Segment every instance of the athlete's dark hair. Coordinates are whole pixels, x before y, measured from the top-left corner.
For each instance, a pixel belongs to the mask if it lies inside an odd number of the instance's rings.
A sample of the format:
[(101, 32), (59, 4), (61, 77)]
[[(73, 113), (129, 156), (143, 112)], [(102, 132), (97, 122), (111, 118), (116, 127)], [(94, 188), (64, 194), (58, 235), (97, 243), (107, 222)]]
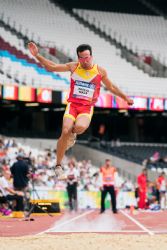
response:
[(86, 44), (82, 44), (78, 46), (76, 50), (78, 56), (79, 51), (80, 52), (84, 52), (82, 51), (89, 50), (90, 51), (90, 55), (92, 55), (92, 49), (90, 45)]

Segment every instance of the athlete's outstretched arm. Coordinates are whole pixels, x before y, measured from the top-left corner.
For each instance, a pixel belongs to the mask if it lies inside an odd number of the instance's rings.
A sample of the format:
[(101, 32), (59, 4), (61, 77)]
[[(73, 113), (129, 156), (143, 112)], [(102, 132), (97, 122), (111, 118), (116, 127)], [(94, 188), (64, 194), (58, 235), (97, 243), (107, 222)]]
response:
[(49, 71), (62, 72), (71, 71), (71, 65), (72, 67), (74, 63), (61, 64), (57, 64), (47, 59), (39, 54), (39, 52), (38, 48), (35, 43), (31, 42), (29, 44), (28, 42), (28, 47), (31, 54), (38, 59), (39, 62)]
[(126, 94), (121, 91), (117, 86), (112, 83), (112, 82), (108, 77), (106, 70), (105, 70), (102, 68), (100, 68), (100, 70), (102, 77), (102, 81), (106, 88), (114, 94), (120, 97), (125, 100), (128, 104), (129, 105), (133, 105), (133, 100), (127, 97)]

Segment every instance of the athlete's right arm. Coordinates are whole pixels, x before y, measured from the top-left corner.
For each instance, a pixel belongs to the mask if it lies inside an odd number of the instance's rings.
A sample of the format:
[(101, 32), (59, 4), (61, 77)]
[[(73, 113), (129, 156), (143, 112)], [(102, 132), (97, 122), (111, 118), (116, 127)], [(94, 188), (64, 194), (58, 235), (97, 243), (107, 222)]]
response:
[(72, 63), (62, 64), (57, 64), (47, 59), (46, 58), (39, 54), (39, 52), (38, 48), (35, 43), (31, 42), (29, 43), (28, 44), (28, 48), (30, 52), (33, 56), (37, 58), (37, 59), (48, 71), (63, 72), (69, 71), (73, 71), (74, 65), (76, 63), (70, 62)]

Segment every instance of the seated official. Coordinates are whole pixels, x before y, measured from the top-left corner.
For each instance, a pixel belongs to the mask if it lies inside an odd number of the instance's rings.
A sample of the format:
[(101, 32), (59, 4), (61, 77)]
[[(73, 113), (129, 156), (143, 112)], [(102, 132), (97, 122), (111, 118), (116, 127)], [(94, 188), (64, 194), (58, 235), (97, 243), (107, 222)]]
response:
[(2, 204), (6, 207), (7, 204), (10, 204), (10, 201), (16, 201), (16, 204), (14, 208), (15, 211), (24, 211), (23, 198), (23, 192), (14, 190), (15, 189), (11, 188), (8, 181), (10, 177), (10, 172), (8, 171), (2, 171), (0, 178), (0, 189), (1, 193), (0, 202)]

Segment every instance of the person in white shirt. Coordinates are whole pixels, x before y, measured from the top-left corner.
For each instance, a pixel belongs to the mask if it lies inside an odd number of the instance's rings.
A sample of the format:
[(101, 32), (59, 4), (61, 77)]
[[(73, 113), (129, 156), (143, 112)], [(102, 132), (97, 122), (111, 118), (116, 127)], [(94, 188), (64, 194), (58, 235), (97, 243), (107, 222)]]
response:
[(156, 181), (158, 191), (160, 198), (160, 204), (162, 209), (165, 209), (166, 207), (166, 203), (167, 199), (166, 198), (167, 184), (167, 180), (165, 174), (165, 172), (162, 172), (159, 176)]
[(10, 177), (10, 172), (8, 171), (2, 171), (0, 178), (0, 185), (1, 197), (0, 202), (6, 204), (4, 203), (8, 203), (10, 201), (16, 200), (16, 205), (15, 210), (18, 211), (22, 211), (24, 210), (23, 201), (23, 192), (19, 191), (15, 191), (14, 189), (10, 187), (8, 180)]

